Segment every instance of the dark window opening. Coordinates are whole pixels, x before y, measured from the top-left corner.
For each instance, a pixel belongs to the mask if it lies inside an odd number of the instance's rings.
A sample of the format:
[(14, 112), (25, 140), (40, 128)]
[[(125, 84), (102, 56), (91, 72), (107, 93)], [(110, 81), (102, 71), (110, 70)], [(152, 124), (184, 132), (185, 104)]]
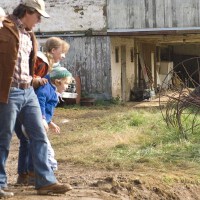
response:
[(119, 63), (119, 47), (116, 47), (115, 50), (115, 62), (118, 63)]
[(132, 47), (130, 50), (131, 63), (132, 62), (134, 62), (134, 51)]

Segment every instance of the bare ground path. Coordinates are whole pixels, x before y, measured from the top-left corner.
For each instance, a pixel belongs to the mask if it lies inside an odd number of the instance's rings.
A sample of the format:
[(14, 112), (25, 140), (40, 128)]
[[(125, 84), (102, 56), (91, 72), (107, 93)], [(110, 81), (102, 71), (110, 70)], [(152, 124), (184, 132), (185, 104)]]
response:
[[(37, 196), (34, 187), (26, 186), (19, 186), (15, 185), (16, 180), (17, 176), (16, 172), (18, 148), (18, 141), (16, 137), (14, 137), (12, 142), (11, 149), (7, 166), (8, 177), (9, 187), (15, 193), (15, 197), (9, 198), (12, 200), (36, 200), (40, 199), (47, 200), (113, 200), (146, 199), (157, 200), (173, 199), (188, 200), (196, 200), (200, 199), (200, 186), (191, 182), (181, 183), (174, 184), (170, 186), (164, 184), (159, 176), (162, 175), (151, 171), (142, 172), (138, 170), (129, 172), (115, 171), (110, 171), (80, 168), (75, 167), (71, 165), (64, 163), (59, 163), (59, 169), (56, 175), (57, 175), (59, 181), (64, 183), (67, 182), (71, 184), (74, 189), (64, 195), (54, 196)], [(185, 175), (180, 172), (179, 173), (173, 171), (173, 175), (178, 177)]]

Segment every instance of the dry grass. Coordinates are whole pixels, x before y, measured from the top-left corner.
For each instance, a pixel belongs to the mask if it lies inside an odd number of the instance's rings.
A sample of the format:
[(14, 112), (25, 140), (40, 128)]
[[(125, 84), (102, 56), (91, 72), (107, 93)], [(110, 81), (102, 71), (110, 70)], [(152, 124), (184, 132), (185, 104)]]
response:
[(104, 107), (100, 106), (96, 107), (79, 107), (57, 108), (55, 114), (54, 121), (61, 127), (62, 133), (58, 135), (51, 134), (50, 137), (59, 162), (69, 162), (77, 165), (108, 169), (120, 169), (131, 170), (137, 168), (149, 168), (162, 171), (168, 171), (169, 169), (184, 170), (192, 170), (192, 174), (197, 174), (199, 169), (199, 155), (198, 144), (190, 141), (185, 142), (181, 142), (175, 130), (169, 130), (163, 120), (159, 109), (154, 108), (150, 109), (135, 109), (129, 105), (129, 106), (114, 105), (116, 106)]

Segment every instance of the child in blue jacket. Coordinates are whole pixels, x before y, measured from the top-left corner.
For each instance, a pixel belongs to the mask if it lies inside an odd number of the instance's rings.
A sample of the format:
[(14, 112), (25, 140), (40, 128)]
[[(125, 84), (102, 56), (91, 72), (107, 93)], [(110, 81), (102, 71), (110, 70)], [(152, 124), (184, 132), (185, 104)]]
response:
[[(53, 68), (51, 72), (47, 75), (45, 77), (48, 81), (45, 85), (41, 86), (35, 90), (36, 95), (37, 95), (41, 110), (43, 118), (43, 123), (45, 128), (48, 134), (49, 128), (53, 129), (55, 133), (60, 133), (60, 129), (58, 125), (55, 124), (52, 120), (55, 108), (57, 105), (59, 101), (59, 96), (68, 88), (68, 84), (70, 84), (72, 80), (72, 75), (66, 68), (62, 67), (58, 66), (60, 67)], [(47, 140), (48, 150), (48, 160), (50, 165), (53, 170), (57, 170), (57, 162), (55, 158), (54, 159), (55, 154), (49, 140)], [(33, 184), (34, 182), (34, 171), (31, 154), (29, 152), (28, 159), (29, 177), (28, 184)], [(28, 138), (26, 131), (22, 124), (22, 130), (25, 136)]]
[[(46, 130), (48, 133), (49, 128), (53, 129), (56, 133), (60, 133), (60, 129), (58, 125), (55, 124), (52, 120), (54, 112), (54, 110), (57, 105), (59, 101), (59, 96), (68, 88), (68, 84), (70, 84), (72, 80), (72, 75), (66, 68), (62, 67), (55, 67), (57, 68), (53, 68), (51, 72), (47, 75), (45, 77), (48, 81), (48, 83), (42, 86), (35, 90), (35, 92), (38, 98), (43, 118), (43, 123)], [(54, 158), (54, 152), (52, 147), (51, 146), (50, 142), (48, 142), (48, 148), (49, 162), (52, 168), (52, 169), (56, 170), (57, 168), (57, 162)]]

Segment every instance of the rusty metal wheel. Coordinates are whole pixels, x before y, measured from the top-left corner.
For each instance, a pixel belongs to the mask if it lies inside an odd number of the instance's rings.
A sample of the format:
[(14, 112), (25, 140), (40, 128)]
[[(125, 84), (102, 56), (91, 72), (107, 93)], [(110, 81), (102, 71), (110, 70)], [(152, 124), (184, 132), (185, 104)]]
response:
[[(183, 61), (176, 65), (166, 76), (161, 85), (159, 95), (159, 103), (163, 118), (166, 121), (167, 125), (178, 129), (180, 134), (183, 138), (187, 139), (189, 134), (196, 132), (200, 129), (200, 86), (200, 57), (195, 57)], [(163, 106), (163, 102), (165, 102), (165, 106)]]

